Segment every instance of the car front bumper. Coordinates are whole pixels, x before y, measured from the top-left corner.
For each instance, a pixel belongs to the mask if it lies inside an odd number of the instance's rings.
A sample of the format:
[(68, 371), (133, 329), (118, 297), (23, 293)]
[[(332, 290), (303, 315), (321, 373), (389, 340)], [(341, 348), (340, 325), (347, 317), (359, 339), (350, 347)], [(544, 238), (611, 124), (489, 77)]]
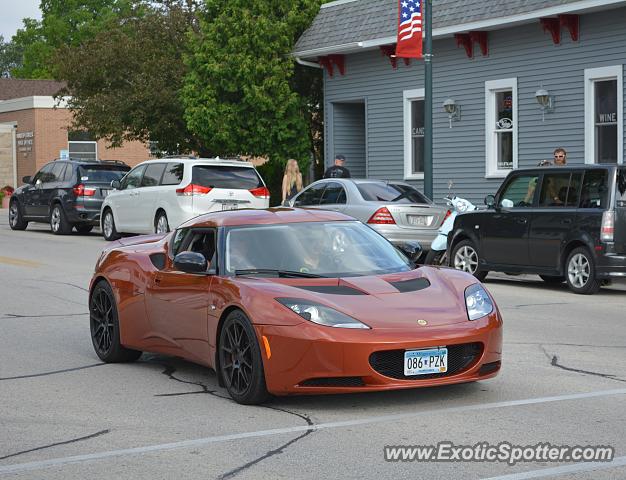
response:
[[(294, 326), (255, 325), (264, 364), (267, 388), (274, 395), (348, 393), (415, 388), (468, 382), (495, 377), (500, 369), (502, 353), (502, 320), (497, 311), (482, 319), (442, 326), (425, 327), (421, 330), (404, 331), (392, 329), (353, 330), (322, 327), (307, 322)], [(378, 364), (371, 364), (372, 353), (423, 349), (441, 346), (451, 347), (463, 344), (480, 344), (481, 348), (468, 365), (454, 373), (404, 379), (380, 374)], [(270, 357), (264, 345), (263, 335), (268, 340)], [(403, 364), (393, 366), (402, 370)]]

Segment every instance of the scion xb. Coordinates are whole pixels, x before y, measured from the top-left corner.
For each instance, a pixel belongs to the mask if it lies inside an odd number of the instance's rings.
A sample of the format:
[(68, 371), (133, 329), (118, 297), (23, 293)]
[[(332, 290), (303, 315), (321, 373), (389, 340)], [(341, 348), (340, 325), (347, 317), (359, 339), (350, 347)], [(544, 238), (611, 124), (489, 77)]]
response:
[(459, 215), (455, 221), (453, 232), (448, 239), (448, 250), (451, 266), (471, 273), (481, 281), (491, 271), (538, 274), (547, 283), (566, 283), (573, 292), (581, 294), (595, 294), (605, 281), (626, 279), (626, 167), (613, 165), (587, 165), (577, 166), (545, 167), (512, 171), (495, 195), (488, 195), (485, 200), (488, 209)]

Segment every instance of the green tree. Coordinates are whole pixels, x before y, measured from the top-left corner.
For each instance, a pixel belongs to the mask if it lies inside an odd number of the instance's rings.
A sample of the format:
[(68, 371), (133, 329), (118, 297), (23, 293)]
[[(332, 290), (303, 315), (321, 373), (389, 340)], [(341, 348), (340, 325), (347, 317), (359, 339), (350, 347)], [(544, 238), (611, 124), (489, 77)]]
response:
[(5, 41), (2, 35), (0, 35), (0, 77), (9, 77), (12, 70), (20, 66), (22, 59), (22, 51), (13, 41), (5, 42)]
[(306, 169), (312, 149), (307, 112), (310, 103), (301, 97), (295, 89), (294, 60), (288, 56), (297, 39), (309, 25), (319, 9), (321, 0), (206, 0), (200, 19), (200, 33), (191, 37), (191, 54), (186, 58), (189, 69), (183, 91), (186, 119), (189, 127), (202, 141), (206, 149), (212, 153), (226, 156), (238, 154), (269, 157), (270, 165), (265, 170), (271, 170), (274, 177), (288, 158), (293, 157), (299, 161), (301, 168)]
[(143, 15), (110, 20), (105, 29), (81, 45), (61, 48), (54, 57), (57, 68), (57, 77), (67, 82), (67, 87), (60, 95), (68, 97), (68, 106), (73, 113), (75, 128), (86, 130), (97, 138), (105, 138), (117, 147), (126, 141), (157, 142), (160, 150), (175, 153), (190, 151), (202, 151), (201, 145), (188, 130), (184, 120), (180, 92), (187, 69), (182, 59), (187, 43), (187, 33), (195, 24), (195, 2), (170, 2), (144, 8)]
[(13, 37), (13, 42), (23, 53), (23, 64), (12, 69), (12, 76), (23, 78), (55, 78), (55, 53), (59, 48), (67, 46), (76, 46), (93, 37), (108, 26), (112, 20), (121, 17), (128, 17), (133, 13), (136, 2), (132, 0), (41, 0), (40, 7), (42, 14), (41, 22), (28, 18), (23, 20), (24, 28), (20, 29)]

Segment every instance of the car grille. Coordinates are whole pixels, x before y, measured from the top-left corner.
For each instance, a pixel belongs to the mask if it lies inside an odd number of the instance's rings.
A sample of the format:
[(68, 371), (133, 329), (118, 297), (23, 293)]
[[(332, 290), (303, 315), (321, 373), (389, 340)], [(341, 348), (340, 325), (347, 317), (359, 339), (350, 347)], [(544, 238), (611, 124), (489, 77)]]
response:
[(466, 343), (468, 344), (448, 345), (448, 368), (447, 372), (443, 373), (409, 376), (404, 376), (404, 354), (406, 350), (394, 350), (380, 351), (372, 353), (369, 358), (369, 362), (372, 368), (381, 375), (397, 379), (410, 380), (424, 380), (436, 378), (443, 378), (457, 374), (467, 369), (471, 366), (479, 359), (483, 349), (482, 343)]
[(300, 383), (300, 386), (309, 387), (360, 387), (365, 385), (361, 377), (330, 377), (328, 378), (314, 378), (306, 380)]

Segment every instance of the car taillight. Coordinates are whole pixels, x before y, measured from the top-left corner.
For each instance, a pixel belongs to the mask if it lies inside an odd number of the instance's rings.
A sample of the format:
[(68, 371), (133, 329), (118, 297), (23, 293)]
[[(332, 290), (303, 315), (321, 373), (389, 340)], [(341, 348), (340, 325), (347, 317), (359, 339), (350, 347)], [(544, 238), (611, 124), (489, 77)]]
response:
[(199, 185), (195, 184), (190, 184), (183, 188), (176, 189), (176, 194), (184, 196), (203, 195), (208, 194), (212, 189), (212, 188)]
[(448, 210), (445, 215), (442, 221), (440, 227), (447, 220), (452, 213), (452, 211), (450, 210)]
[(260, 187), (252, 189), (249, 190), (252, 195), (258, 198), (263, 199), (269, 199), (270, 197), (270, 191), (265, 187)]
[(601, 235), (601, 242), (613, 242), (614, 238), (615, 212), (616, 211), (605, 211), (602, 216)]
[(382, 207), (375, 212), (367, 222), (369, 224), (394, 224), (396, 223), (393, 217), (389, 211), (386, 207)]
[(94, 196), (96, 192), (96, 188), (90, 188), (86, 187), (82, 184), (79, 184), (73, 188), (73, 192), (75, 196), (80, 197), (87, 197)]

